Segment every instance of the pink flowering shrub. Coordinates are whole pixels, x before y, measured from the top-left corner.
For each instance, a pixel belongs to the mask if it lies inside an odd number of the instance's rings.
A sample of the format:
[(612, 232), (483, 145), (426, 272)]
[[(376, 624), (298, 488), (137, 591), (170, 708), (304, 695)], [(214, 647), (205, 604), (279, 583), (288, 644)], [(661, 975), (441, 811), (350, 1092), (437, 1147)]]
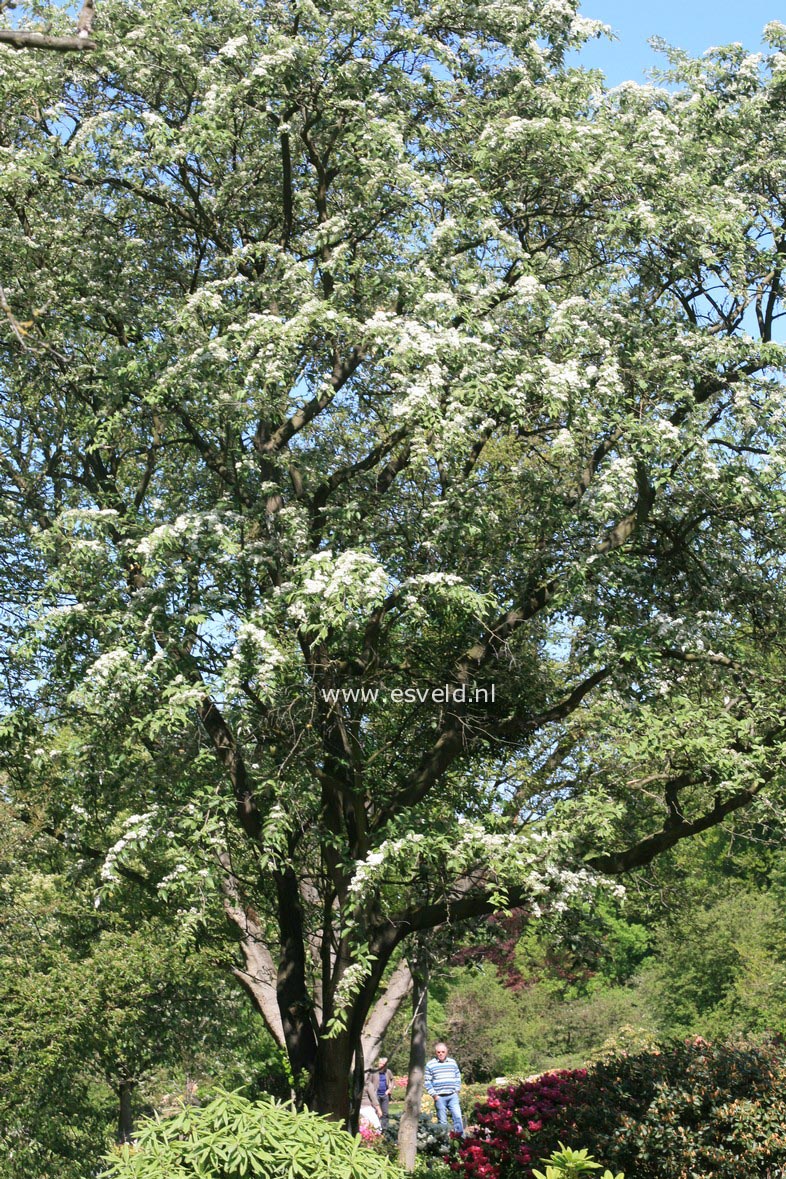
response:
[(486, 1101), (477, 1106), (473, 1117), (474, 1131), (459, 1143), (457, 1156), (451, 1160), (451, 1169), (468, 1179), (529, 1179), (543, 1152), (539, 1139), (537, 1147), (533, 1141), (556, 1116), (575, 1102), (578, 1088), (587, 1075), (586, 1070), (551, 1072), (535, 1080), (505, 1087), (490, 1087)]

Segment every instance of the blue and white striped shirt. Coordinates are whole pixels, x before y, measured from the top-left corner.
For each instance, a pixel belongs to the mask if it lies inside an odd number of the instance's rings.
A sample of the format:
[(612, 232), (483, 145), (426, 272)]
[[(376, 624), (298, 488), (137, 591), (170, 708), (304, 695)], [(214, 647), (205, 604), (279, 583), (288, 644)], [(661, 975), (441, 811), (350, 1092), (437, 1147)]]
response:
[(446, 1057), (444, 1061), (440, 1061), (435, 1057), (427, 1063), (425, 1073), (425, 1087), (430, 1096), (445, 1095), (451, 1094), (459, 1091), (461, 1086), (461, 1075), (456, 1061), (450, 1057)]

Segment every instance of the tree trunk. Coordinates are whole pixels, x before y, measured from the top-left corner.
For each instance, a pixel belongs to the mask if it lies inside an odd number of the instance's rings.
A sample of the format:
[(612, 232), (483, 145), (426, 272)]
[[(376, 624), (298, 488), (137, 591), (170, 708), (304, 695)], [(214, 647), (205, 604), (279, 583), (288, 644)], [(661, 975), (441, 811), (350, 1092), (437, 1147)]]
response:
[(352, 1084), (351, 1107), (349, 1129), (352, 1134), (359, 1132), (360, 1108), (362, 1103), (366, 1079), (366, 1068), (361, 1038), (358, 1038), (355, 1045)]
[(248, 901), (234, 872), (229, 851), (221, 850), (218, 857), (224, 873), (221, 883), (224, 909), (227, 919), (240, 933), (240, 946), (246, 966), (245, 971), (234, 964), (231, 968), (232, 973), (243, 986), (278, 1046), (286, 1049), (286, 1039), (278, 1002), (277, 981), (277, 969), (265, 938), (265, 932), (252, 905)]
[(426, 1060), (427, 1022), (428, 966), (424, 956), (420, 955), (412, 965), (413, 983), (412, 1001), (413, 1005), (413, 1017), (411, 1031), (408, 1079), (404, 1110), (400, 1121), (398, 1139), (398, 1154), (400, 1164), (408, 1171), (414, 1170), (417, 1148), (417, 1132), (423, 1092)]
[(391, 1021), (406, 999), (411, 994), (413, 982), (408, 962), (403, 958), (391, 975), (385, 990), (373, 1006), (363, 1028), (362, 1038), (364, 1062), (367, 1070), (373, 1068), (381, 1051), (384, 1036)]
[(230, 970), (246, 991), (275, 1041), (280, 1048), (286, 1048), (286, 1040), (280, 1011), (278, 1005), (276, 984), (277, 971), (270, 952), (262, 939), (261, 929), (254, 922), (248, 910), (244, 911), (225, 903), (226, 916), (242, 931), (240, 944), (246, 966), (245, 971), (234, 965)]
[(131, 1101), (134, 1082), (129, 1080), (120, 1081), (118, 1088), (119, 1104), (119, 1114), (117, 1138), (119, 1144), (131, 1142), (133, 1131), (132, 1103)]
[(318, 1042), (313, 1076), (306, 1099), (309, 1108), (349, 1127), (351, 1120), (350, 1084), (353, 1062), (353, 1045), (349, 1033), (345, 1030), (329, 1040), (322, 1038)]

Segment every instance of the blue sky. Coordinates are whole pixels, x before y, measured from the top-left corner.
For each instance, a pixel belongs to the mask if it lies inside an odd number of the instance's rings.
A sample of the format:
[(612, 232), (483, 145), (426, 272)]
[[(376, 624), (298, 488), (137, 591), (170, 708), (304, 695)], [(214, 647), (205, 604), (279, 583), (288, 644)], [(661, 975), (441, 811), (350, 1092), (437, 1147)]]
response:
[(776, 0), (739, 0), (735, 3), (724, 0), (666, 0), (652, 4), (638, 0), (582, 0), (581, 15), (601, 20), (612, 26), (619, 39), (615, 42), (591, 41), (577, 58), (584, 65), (603, 69), (609, 85), (616, 85), (625, 80), (645, 81), (645, 70), (664, 62), (648, 46), (647, 39), (655, 34), (677, 46), (697, 55), (709, 47), (737, 41), (753, 52), (761, 50), (761, 31), (769, 21), (781, 19), (786, 23), (786, 6)]

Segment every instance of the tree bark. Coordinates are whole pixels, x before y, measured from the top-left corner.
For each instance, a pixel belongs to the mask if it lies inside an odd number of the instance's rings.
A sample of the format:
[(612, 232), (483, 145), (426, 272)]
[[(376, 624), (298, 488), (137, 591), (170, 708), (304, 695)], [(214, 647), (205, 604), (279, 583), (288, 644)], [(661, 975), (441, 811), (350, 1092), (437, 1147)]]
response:
[(345, 1030), (330, 1039), (320, 1039), (317, 1050), (313, 1076), (307, 1099), (308, 1108), (341, 1123), (346, 1127), (350, 1127), (352, 1116), (350, 1093), (350, 1079), (353, 1074), (353, 1047), (351, 1035)]
[[(322, 1047), (313, 1022), (313, 1014), (307, 980), (304, 918), (296, 875), (291, 867), (286, 867), (275, 874), (281, 947), (276, 982), (277, 1001), (286, 1043), (286, 1048), (296, 1085), (304, 1074), (309, 1078), (307, 1089), (309, 1094), (315, 1091), (315, 1072)], [(344, 1088), (347, 1092), (350, 1058), (346, 1058), (347, 1070), (344, 1077)], [(329, 1112), (321, 1107), (318, 1112)]]
[(363, 1028), (362, 1039), (364, 1064), (367, 1070), (374, 1066), (381, 1051), (383, 1040), (388, 1027), (393, 1018), (412, 991), (413, 979), (408, 962), (403, 958), (393, 972), (385, 990), (370, 1013)]
[(240, 946), (245, 964), (245, 970), (233, 965), (232, 972), (247, 992), (269, 1031), (280, 1048), (287, 1047), (277, 994), (277, 969), (270, 952), (263, 939), (263, 932), (255, 919), (254, 911), (250, 908), (243, 909), (225, 897), (224, 904), (227, 917), (241, 932)]
[(5, 43), (18, 50), (29, 49), (40, 49), (61, 52), (75, 52), (94, 50), (97, 43), (86, 36), (55, 36), (28, 30), (6, 28), (0, 30), (0, 43)]
[(398, 1143), (398, 1155), (400, 1164), (408, 1171), (414, 1170), (417, 1150), (417, 1133), (424, 1085), (427, 1035), (427, 1006), (429, 969), (424, 957), (419, 955), (413, 966), (413, 988), (412, 992), (413, 1016), (411, 1031), (408, 1079), (404, 1108), (399, 1126)]
[(77, 20), (75, 36), (67, 36), (53, 35), (30, 30), (7, 28), (0, 28), (0, 43), (5, 43), (18, 50), (29, 49), (40, 49), (64, 52), (92, 50), (97, 47), (96, 42), (90, 38), (95, 17), (95, 0), (84, 0)]
[(132, 1096), (134, 1082), (130, 1080), (123, 1080), (118, 1084), (119, 1114), (117, 1140), (119, 1144), (131, 1142), (133, 1133)]
[(360, 1108), (363, 1102), (366, 1077), (366, 1068), (362, 1045), (362, 1038), (358, 1037), (355, 1044), (350, 1116), (349, 1129), (351, 1133), (355, 1134), (359, 1131), (360, 1119)]

